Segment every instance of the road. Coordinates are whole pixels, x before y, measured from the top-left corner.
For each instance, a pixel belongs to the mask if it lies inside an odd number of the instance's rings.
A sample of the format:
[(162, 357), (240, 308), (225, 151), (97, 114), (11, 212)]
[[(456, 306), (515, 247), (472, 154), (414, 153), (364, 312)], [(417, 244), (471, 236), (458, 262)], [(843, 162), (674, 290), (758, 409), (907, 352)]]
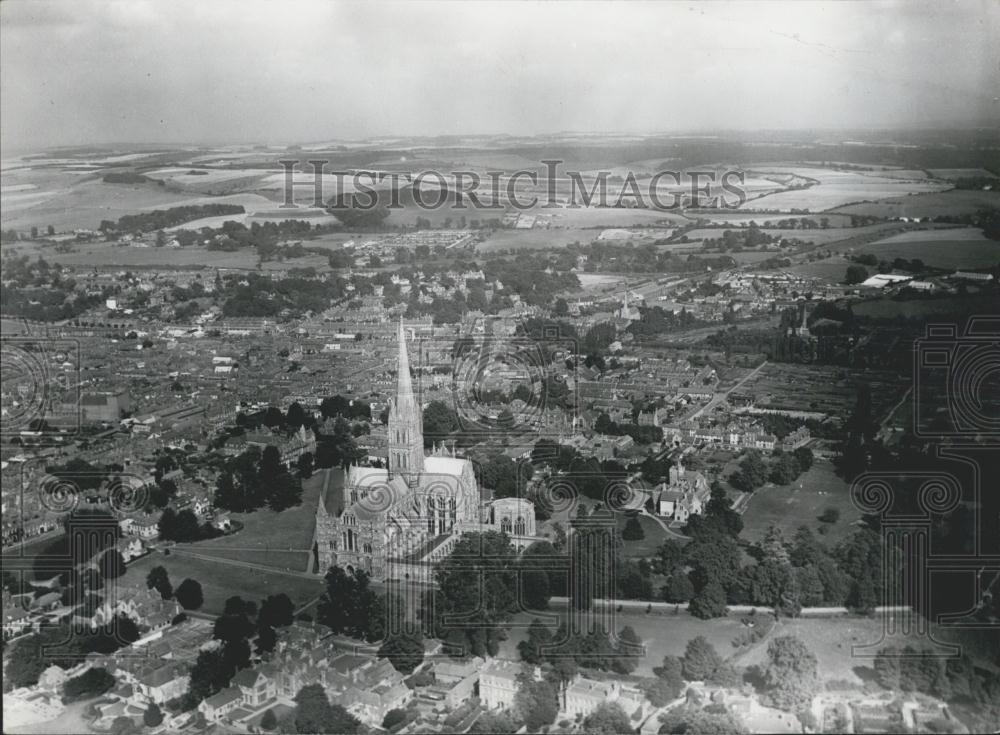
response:
[(747, 381), (755, 376), (769, 363), (765, 360), (764, 362), (723, 393), (716, 393), (708, 403), (689, 417), (691, 419), (697, 419), (704, 413), (711, 410), (722, 401), (726, 400), (731, 393), (741, 387)]

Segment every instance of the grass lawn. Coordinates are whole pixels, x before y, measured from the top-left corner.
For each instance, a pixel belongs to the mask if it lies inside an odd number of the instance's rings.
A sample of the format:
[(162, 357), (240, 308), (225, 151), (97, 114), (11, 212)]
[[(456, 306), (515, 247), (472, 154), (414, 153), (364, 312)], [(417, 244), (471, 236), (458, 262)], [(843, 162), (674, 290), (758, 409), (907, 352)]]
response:
[[(859, 684), (864, 682), (855, 669), (873, 669), (873, 659), (853, 655), (852, 646), (863, 646), (880, 641), (884, 623), (880, 616), (870, 618), (856, 617), (781, 619), (765, 641), (751, 648), (737, 659), (738, 666), (757, 665), (763, 667), (767, 664), (767, 641), (779, 636), (794, 635), (801, 639), (816, 656), (821, 680), (844, 680)], [(914, 645), (920, 645), (915, 638)]]
[(811, 526), (815, 532), (822, 525), (817, 518), (828, 506), (840, 510), (840, 520), (832, 526), (824, 536), (828, 544), (834, 544), (850, 534), (853, 522), (862, 516), (850, 500), (848, 483), (834, 474), (833, 467), (829, 462), (817, 460), (811, 469), (789, 486), (777, 487), (769, 484), (755, 491), (743, 516), (744, 526), (742, 537), (752, 542), (762, 538), (769, 525), (773, 523), (779, 527), (787, 539), (791, 538), (800, 525)]
[(322, 578), (318, 576), (315, 580), (269, 572), (175, 554), (167, 556), (154, 552), (128, 565), (126, 573), (119, 581), (120, 585), (133, 586), (144, 585), (149, 570), (158, 565), (166, 568), (171, 582), (175, 588), (186, 578), (192, 578), (200, 583), (204, 597), (204, 604), (200, 611), (210, 614), (221, 614), (226, 599), (235, 595), (257, 602), (269, 595), (283, 592), (289, 596), (297, 607), (317, 596), (323, 590)]
[[(649, 517), (639, 516), (639, 522), (645, 534), (645, 538), (638, 540), (625, 540), (624, 545), (626, 557), (631, 558), (647, 558), (653, 556), (668, 536), (659, 524)], [(623, 513), (618, 515), (618, 529), (623, 531), (629, 517)]]
[(246, 561), (251, 563), (296, 571), (306, 571), (315, 525), (315, 513), (323, 481), (327, 475), (327, 471), (319, 471), (303, 482), (302, 502), (296, 506), (277, 513), (266, 508), (250, 513), (233, 513), (231, 518), (243, 524), (243, 529), (231, 535), (181, 546), (201, 554)]

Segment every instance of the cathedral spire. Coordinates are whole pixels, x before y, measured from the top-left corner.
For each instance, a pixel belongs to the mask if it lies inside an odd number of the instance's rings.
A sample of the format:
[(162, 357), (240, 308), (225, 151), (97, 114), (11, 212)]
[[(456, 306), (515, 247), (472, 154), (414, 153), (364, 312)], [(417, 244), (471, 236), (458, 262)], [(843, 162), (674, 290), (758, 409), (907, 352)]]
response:
[(406, 344), (406, 336), (401, 316), (398, 327), (397, 389), (395, 397), (391, 406), (388, 425), (389, 435), (389, 446), (388, 467), (390, 475), (403, 475), (412, 487), (419, 481), (419, 475), (423, 470), (423, 443), (421, 410), (414, 393)]

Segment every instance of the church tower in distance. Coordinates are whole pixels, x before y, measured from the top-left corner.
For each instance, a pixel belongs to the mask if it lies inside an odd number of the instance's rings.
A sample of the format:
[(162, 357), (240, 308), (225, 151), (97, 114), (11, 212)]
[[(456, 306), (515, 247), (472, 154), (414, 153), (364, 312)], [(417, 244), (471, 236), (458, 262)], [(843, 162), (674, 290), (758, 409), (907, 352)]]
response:
[(424, 451), (422, 429), (422, 414), (420, 406), (414, 394), (406, 345), (406, 338), (401, 317), (398, 332), (399, 351), (398, 355), (396, 395), (391, 405), (388, 420), (388, 469), (390, 477), (401, 476), (411, 488), (419, 484), (420, 476), (424, 469)]

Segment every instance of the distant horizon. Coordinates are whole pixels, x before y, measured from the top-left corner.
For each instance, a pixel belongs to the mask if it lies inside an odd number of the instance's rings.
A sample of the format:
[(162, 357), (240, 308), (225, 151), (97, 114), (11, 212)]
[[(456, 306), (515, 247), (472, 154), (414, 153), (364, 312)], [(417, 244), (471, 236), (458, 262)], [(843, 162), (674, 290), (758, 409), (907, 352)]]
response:
[(265, 147), (274, 148), (370, 143), (374, 145), (384, 141), (413, 141), (445, 139), (506, 138), (526, 140), (576, 136), (599, 137), (631, 136), (650, 139), (663, 138), (693, 139), (750, 136), (757, 134), (808, 135), (846, 134), (850, 133), (876, 135), (897, 133), (906, 134), (935, 134), (984, 132), (993, 131), (1000, 135), (1000, 125), (938, 126), (895, 127), (781, 128), (735, 128), (644, 132), (623, 130), (570, 130), (536, 133), (508, 133), (500, 132), (454, 133), (434, 135), (422, 134), (383, 134), (367, 137), (334, 137), (323, 139), (273, 140), (258, 139), (236, 140), (128, 140), (93, 143), (60, 143), (20, 146), (2, 145), (4, 156), (58, 150), (152, 148), (156, 147), (179, 148)]
[(930, 1), (806, 2), (605, 3), (589, 2), (325, 2), (306, 0), (280, 7), (265, 0), (104, 1), (7, 0), (0, 5), (0, 128), (7, 151), (83, 145), (205, 145), (450, 136), (485, 127), (504, 132), (463, 135), (533, 137), (568, 131), (618, 131), (622, 135), (669, 134), (673, 131), (982, 129), (1000, 120), (1000, 4), (987, 0), (965, 0), (944, 6)]

